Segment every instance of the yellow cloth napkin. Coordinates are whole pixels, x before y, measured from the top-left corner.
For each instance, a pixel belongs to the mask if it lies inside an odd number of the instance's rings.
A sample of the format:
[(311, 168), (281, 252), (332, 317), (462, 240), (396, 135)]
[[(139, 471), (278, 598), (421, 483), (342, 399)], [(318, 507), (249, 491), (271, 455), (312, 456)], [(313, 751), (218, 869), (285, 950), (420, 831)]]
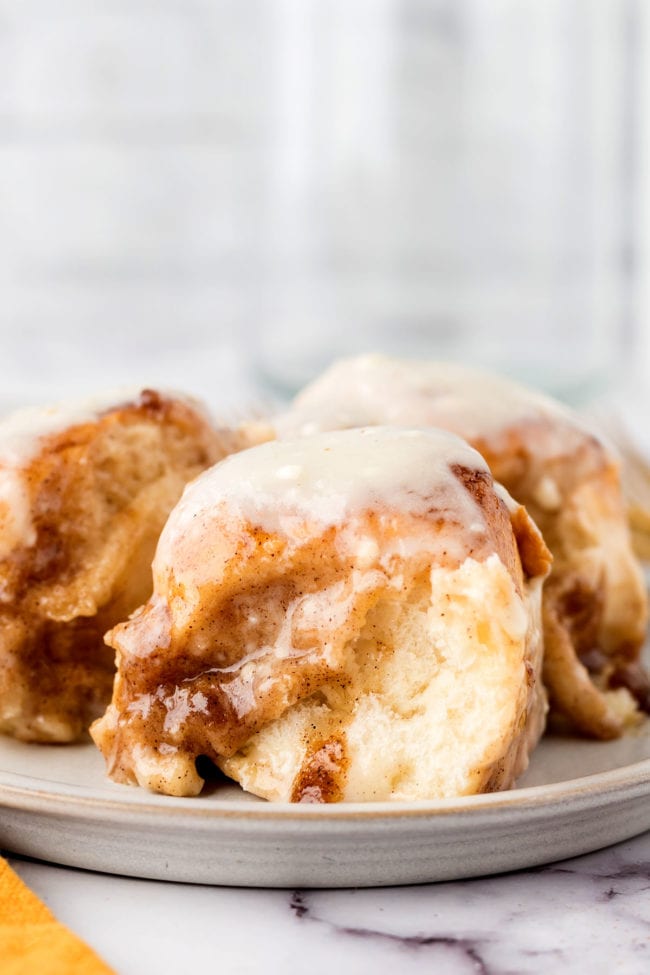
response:
[(107, 967), (91, 949), (56, 920), (49, 910), (28, 888), (4, 860), (0, 857), (0, 975), (113, 975), (112, 970)]

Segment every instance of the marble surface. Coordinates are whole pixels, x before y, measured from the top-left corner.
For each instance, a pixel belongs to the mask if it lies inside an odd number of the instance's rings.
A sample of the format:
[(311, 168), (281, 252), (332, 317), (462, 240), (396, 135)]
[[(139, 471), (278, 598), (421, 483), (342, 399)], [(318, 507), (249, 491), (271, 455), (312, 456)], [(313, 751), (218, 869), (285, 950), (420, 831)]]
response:
[(526, 975), (530, 973), (575, 973), (634, 975), (650, 970), (650, 838), (650, 833), (592, 855), (510, 875), (454, 883), (369, 890), (285, 891), (207, 887), (144, 881), (83, 872), (9, 857), (11, 865), (60, 918), (97, 950), (119, 975), (151, 975), (209, 964), (223, 973), (284, 973), (301, 969), (315, 975), (333, 972), (375, 975), (435, 971), (436, 975)]

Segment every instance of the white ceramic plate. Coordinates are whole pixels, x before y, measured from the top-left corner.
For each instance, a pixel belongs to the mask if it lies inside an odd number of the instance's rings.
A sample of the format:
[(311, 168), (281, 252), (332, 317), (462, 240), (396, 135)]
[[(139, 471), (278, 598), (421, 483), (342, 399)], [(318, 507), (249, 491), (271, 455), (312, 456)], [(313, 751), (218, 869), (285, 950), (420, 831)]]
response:
[(609, 743), (547, 737), (534, 753), (531, 766), (517, 789), (504, 793), (433, 802), (349, 804), (331, 806), (271, 805), (246, 795), (234, 784), (215, 784), (200, 798), (180, 799), (151, 795), (135, 788), (115, 784), (105, 779), (102, 759), (91, 744), (71, 746), (34, 746), (0, 738), (0, 847), (13, 852), (78, 867), (139, 877), (211, 884), (286, 887), (324, 887), (402, 884), (461, 878), (529, 867), (598, 849), (650, 829), (650, 721), (637, 735)]

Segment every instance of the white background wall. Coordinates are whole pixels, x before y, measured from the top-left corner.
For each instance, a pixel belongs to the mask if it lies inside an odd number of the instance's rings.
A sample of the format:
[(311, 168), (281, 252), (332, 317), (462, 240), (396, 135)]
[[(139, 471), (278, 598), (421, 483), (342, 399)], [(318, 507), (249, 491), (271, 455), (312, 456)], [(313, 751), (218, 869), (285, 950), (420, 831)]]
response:
[(598, 387), (604, 370), (617, 370), (634, 333), (650, 369), (648, 328), (649, 233), (648, 66), (650, 4), (642, 0), (56, 0), (0, 0), (0, 405), (123, 381), (159, 381), (190, 386), (219, 402), (252, 360), (288, 384), (335, 352), (371, 347), (477, 358), (562, 389)]
[(638, 273), (635, 296), (635, 302), (638, 327), (640, 352), (639, 361), (639, 383), (644, 389), (650, 382), (650, 56), (650, 3), (641, 3), (641, 35), (645, 56), (639, 59), (639, 93), (637, 139), (637, 150), (639, 181), (637, 232)]

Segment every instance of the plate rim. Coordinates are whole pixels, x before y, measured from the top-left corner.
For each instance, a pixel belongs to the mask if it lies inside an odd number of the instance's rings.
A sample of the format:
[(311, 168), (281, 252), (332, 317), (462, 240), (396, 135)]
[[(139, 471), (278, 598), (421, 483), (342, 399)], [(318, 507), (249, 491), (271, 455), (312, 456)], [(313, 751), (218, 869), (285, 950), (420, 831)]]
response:
[(128, 785), (123, 788), (144, 793), (142, 797), (127, 798), (106, 795), (71, 783), (54, 782), (38, 777), (0, 770), (0, 807), (77, 818), (85, 815), (95, 819), (126, 815), (131, 819), (148, 818), (182, 820), (188, 824), (220, 821), (265, 823), (288, 822), (327, 824), (349, 821), (378, 822), (431, 819), (448, 822), (460, 817), (542, 811), (559, 804), (567, 808), (598, 798), (606, 801), (631, 792), (630, 799), (650, 792), (650, 757), (611, 769), (557, 782), (465, 797), (432, 800), (313, 804), (271, 803), (203, 796), (200, 805), (195, 804), (195, 797), (159, 797), (154, 801), (148, 800), (145, 791)]
[(219, 800), (217, 791), (196, 798), (149, 796), (145, 790), (98, 779), (90, 760), (91, 745), (76, 765), (72, 756), (53, 770), (49, 763), (20, 763), (0, 772), (0, 843), (5, 850), (54, 864), (142, 879), (228, 887), (309, 888), (377, 887), (450, 881), (526, 869), (585, 854), (650, 830), (650, 755), (627, 763), (622, 755), (617, 765), (582, 776), (476, 796), (414, 802), (341, 803), (325, 805), (255, 802), (229, 791)]

